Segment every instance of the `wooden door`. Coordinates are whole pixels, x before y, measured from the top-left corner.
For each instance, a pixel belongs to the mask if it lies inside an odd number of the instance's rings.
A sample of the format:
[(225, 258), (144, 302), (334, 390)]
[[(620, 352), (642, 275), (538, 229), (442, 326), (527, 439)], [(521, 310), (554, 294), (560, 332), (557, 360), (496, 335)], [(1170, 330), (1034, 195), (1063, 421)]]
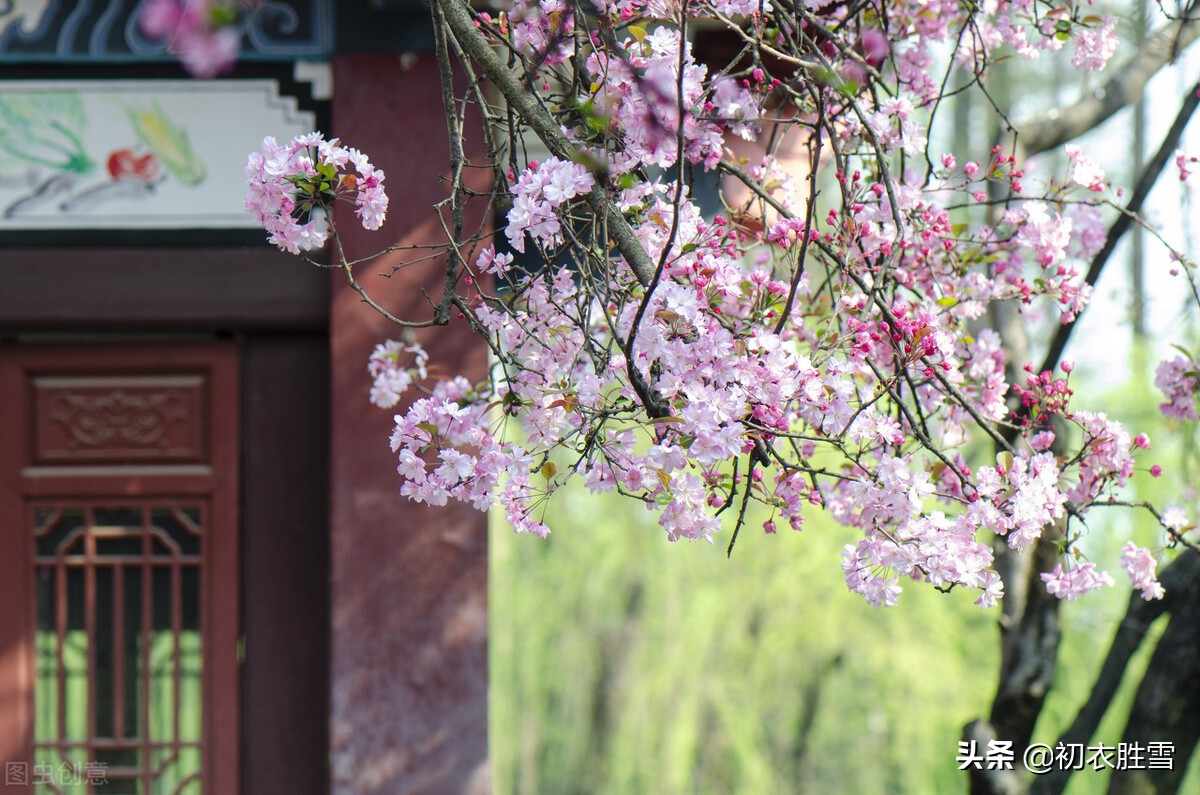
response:
[(180, 793), (184, 795), (234, 795), (238, 790), (238, 589), (238, 360), (232, 343), (0, 346), (0, 749), (6, 786), (33, 793)]

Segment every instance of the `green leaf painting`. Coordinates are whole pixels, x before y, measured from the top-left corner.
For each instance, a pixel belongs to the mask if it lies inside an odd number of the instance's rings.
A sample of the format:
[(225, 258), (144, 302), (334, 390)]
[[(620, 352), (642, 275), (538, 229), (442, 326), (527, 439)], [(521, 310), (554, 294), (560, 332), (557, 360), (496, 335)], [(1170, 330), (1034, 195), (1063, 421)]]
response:
[(82, 102), (78, 93), (73, 91), (0, 95), (0, 151), (17, 160), (37, 164), (67, 173), (84, 175), (90, 173), (96, 165), (85, 151), (83, 143), (86, 119)]

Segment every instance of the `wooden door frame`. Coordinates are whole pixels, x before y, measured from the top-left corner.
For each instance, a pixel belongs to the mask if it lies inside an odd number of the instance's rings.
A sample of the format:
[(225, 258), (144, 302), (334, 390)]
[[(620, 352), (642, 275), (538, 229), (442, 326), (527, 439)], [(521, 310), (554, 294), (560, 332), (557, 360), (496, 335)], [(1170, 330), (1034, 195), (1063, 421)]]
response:
[[(238, 351), (232, 342), (141, 344), (0, 345), (0, 405), (6, 414), (0, 421), (9, 426), (0, 449), (0, 548), (0, 605), (0, 664), (4, 669), (0, 676), (0, 755), (7, 761), (32, 763), (33, 711), (33, 642), (37, 609), (32, 586), (31, 539), (12, 536), (27, 529), (27, 501), (36, 498), (130, 498), (204, 496), (211, 506), (203, 572), (202, 630), (204, 655), (203, 770), (205, 792), (225, 794), (239, 792), (239, 593)], [(203, 416), (194, 419), (205, 425), (203, 463), (183, 465), (145, 463), (52, 466), (39, 465), (35, 454), (33, 378), (40, 376), (152, 375), (170, 372), (199, 373), (204, 380)]]

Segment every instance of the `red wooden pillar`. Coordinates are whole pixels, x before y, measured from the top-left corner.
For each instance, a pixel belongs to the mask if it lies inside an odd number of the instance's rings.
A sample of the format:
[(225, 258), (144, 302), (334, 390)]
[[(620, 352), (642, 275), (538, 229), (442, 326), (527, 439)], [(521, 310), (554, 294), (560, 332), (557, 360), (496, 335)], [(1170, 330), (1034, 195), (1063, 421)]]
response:
[[(338, 795), (487, 792), (487, 516), (468, 507), (427, 508), (400, 498), (395, 458), (388, 447), (392, 413), (369, 406), (366, 361), (375, 343), (402, 333), (370, 310), (335, 272), (331, 319), (332, 437), (331, 484), (331, 626), (330, 741), (332, 792)], [(391, 244), (432, 243), (442, 238), (432, 205), (445, 198), (448, 151), (436, 64), (432, 55), (418, 55), (414, 61), (394, 55), (335, 55), (334, 64), (333, 132), (347, 145), (362, 149), (385, 173), (391, 205), (382, 231), (365, 233), (348, 210), (339, 219), (348, 258), (362, 257)], [(422, 290), (440, 296), (441, 262), (418, 264), (382, 278), (394, 263), (420, 256), (401, 252), (358, 267), (357, 275), (372, 296), (400, 318), (428, 317), (430, 309)], [(442, 373), (461, 373), (475, 381), (485, 373), (486, 351), (461, 320), (419, 336)]]

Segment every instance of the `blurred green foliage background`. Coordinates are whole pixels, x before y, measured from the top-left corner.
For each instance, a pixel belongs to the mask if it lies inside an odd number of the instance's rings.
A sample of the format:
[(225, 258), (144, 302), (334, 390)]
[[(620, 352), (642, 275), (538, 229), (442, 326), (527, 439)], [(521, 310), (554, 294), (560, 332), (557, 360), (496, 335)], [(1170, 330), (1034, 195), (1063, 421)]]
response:
[[(965, 793), (968, 781), (956, 762), (962, 725), (989, 712), (999, 662), (998, 609), (980, 611), (967, 591), (945, 595), (909, 582), (896, 608), (874, 608), (847, 591), (841, 577), (840, 548), (856, 536), (813, 510), (804, 531), (767, 536), (750, 520), (727, 560), (728, 527), (715, 544), (667, 542), (653, 515), (634, 502), (568, 487), (550, 500), (546, 519), (553, 532), (547, 540), (517, 535), (494, 518), (491, 536), (491, 666), (490, 731), (496, 794), (554, 793), (560, 795), (831, 793)], [(1117, 579), (1117, 587), (1064, 606), (1064, 637), (1056, 680), (1034, 740), (1053, 744), (1086, 698), (1129, 597), (1129, 583), (1118, 565), (1120, 545), (1131, 536), (1154, 549), (1163, 542), (1142, 512), (1112, 509), (1094, 512), (1084, 552)], [(1174, 472), (1156, 481), (1143, 471), (1135, 476), (1136, 496), (1178, 502), (1191, 444), (1161, 420), (1145, 357), (1139, 353), (1129, 382), (1105, 394), (1090, 393), (1086, 409), (1105, 409), (1154, 440), (1155, 448), (1142, 464), (1160, 463)], [(1147, 643), (1134, 661), (1095, 742), (1119, 743), (1129, 705), (1153, 645)], [(1068, 794), (1104, 791), (1107, 774), (1088, 771), (1074, 775)], [(1200, 771), (1193, 769), (1182, 792), (1200, 792)], [(1187, 764), (1187, 755), (1177, 752), (1175, 764)]]

